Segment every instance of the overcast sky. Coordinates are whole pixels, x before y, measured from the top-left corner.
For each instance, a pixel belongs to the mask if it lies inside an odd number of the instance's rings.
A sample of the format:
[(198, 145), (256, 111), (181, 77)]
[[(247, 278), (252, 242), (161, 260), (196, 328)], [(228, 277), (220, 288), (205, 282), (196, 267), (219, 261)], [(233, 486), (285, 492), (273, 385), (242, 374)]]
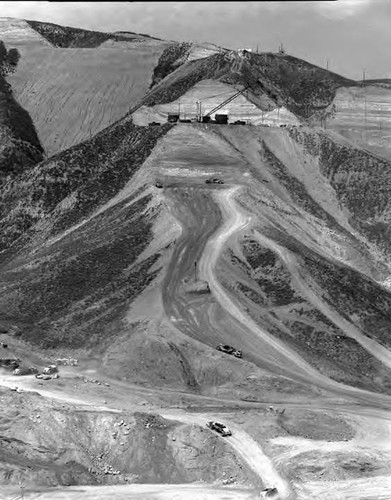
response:
[(361, 79), (364, 67), (368, 78), (391, 78), (391, 0), (351, 0), (299, 2), (286, 0), (274, 2), (265, 1), (247, 2), (106, 2), (99, 3), (89, 2), (0, 1), (0, 16), (44, 21), (71, 26), (104, 31), (124, 30), (145, 33), (167, 39), (186, 41), (208, 41), (230, 48), (248, 47), (276, 51), (281, 41), (288, 53), (325, 67), (328, 58), (330, 70), (352, 78)]

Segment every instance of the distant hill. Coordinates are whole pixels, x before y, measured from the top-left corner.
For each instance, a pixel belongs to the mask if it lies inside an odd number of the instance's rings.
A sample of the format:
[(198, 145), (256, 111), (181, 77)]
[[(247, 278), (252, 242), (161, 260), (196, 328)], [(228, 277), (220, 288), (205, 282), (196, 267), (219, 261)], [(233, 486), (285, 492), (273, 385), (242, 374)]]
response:
[(53, 23), (49, 23), (30, 20), (25, 20), (29, 25), (55, 47), (70, 48), (94, 48), (98, 47), (106, 41), (111, 40), (118, 42), (125, 41), (141, 41), (145, 38), (160, 40), (146, 35), (141, 35), (130, 32), (125, 32), (107, 33), (59, 25)]

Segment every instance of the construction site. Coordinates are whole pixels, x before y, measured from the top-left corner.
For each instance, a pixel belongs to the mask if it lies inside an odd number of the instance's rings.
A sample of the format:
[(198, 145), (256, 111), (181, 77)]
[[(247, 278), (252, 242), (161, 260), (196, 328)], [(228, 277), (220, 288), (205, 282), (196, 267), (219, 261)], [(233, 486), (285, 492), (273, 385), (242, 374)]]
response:
[(6, 141), (0, 156), (0, 500), (310, 500), (390, 500), (391, 483), (391, 338), (391, 235), (389, 230), (391, 181), (390, 145), (391, 88), (387, 82), (359, 82), (288, 54), (281, 43), (277, 53), (228, 49), (209, 43), (174, 42), (128, 32), (104, 33), (35, 21), (5, 19), (0, 22), (0, 35), (21, 49), (21, 64), (10, 76), (0, 76), (0, 98), (8, 113), (0, 113), (0, 137)]
[(289, 125), (296, 126), (300, 125), (300, 121), (283, 106), (278, 106), (265, 95), (258, 98), (259, 102), (257, 106), (249, 100), (248, 96), (251, 91), (248, 86), (238, 90), (231, 86), (215, 80), (203, 80), (178, 99), (170, 103), (152, 106), (153, 107), (142, 106), (134, 112), (132, 116), (135, 124), (143, 126), (153, 123), (157, 124), (170, 123), (206, 123), (223, 125), (227, 124), (236, 125), (273, 126)]

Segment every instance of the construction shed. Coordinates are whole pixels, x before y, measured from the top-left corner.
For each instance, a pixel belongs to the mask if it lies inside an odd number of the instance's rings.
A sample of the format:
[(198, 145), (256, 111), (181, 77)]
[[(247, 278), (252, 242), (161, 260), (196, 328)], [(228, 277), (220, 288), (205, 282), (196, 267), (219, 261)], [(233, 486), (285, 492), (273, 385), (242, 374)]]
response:
[(168, 118), (167, 119), (168, 123), (175, 123), (179, 121), (179, 114), (168, 114)]

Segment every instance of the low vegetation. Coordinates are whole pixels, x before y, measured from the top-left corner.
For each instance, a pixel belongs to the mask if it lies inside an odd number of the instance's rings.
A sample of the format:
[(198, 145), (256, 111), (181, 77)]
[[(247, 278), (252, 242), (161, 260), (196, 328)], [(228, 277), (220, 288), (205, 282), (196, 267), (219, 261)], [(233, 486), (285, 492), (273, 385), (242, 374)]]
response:
[[(240, 269), (242, 280), (236, 283), (236, 292), (254, 308), (254, 318), (261, 322), (268, 332), (282, 340), (319, 371), (325, 375), (336, 381), (377, 392), (391, 393), (391, 373), (376, 359), (371, 355), (355, 340), (349, 337), (345, 333), (313, 306), (311, 302), (292, 284), (291, 275), (276, 254), (249, 237), (245, 237), (241, 244), (241, 249), (245, 261), (236, 258), (232, 251), (226, 255), (235, 268)], [(342, 289), (341, 276), (334, 276), (333, 281), (335, 286), (330, 291), (330, 296), (335, 297), (333, 304), (341, 312), (347, 296)], [(314, 263), (313, 267), (306, 269), (306, 273), (317, 281), (322, 276), (327, 277), (327, 270)], [(356, 302), (353, 307), (357, 312), (360, 308), (360, 303)], [(358, 283), (352, 283), (352, 289), (358, 290)]]
[[(36, 31), (47, 40), (55, 47), (72, 48), (95, 48), (99, 46), (107, 40), (122, 41), (132, 41), (131, 33), (129, 33), (125, 36), (113, 33), (106, 33), (58, 25), (57, 24), (41, 22), (32, 20), (26, 20), (30, 27)], [(137, 40), (141, 37), (134, 33), (134, 39)]]
[(169, 46), (164, 50), (160, 57), (157, 65), (154, 70), (153, 75), (152, 82), (149, 88), (151, 88), (157, 84), (168, 75), (174, 71), (177, 67), (185, 62), (185, 58), (189, 51), (191, 47), (191, 43), (184, 42), (180, 43), (176, 43)]

